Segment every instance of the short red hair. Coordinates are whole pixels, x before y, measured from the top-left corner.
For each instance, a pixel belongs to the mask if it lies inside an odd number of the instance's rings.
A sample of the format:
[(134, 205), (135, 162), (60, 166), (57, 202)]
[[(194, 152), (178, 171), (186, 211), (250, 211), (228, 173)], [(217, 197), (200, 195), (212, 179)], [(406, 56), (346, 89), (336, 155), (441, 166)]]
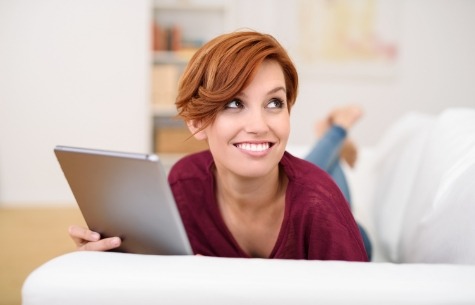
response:
[(180, 117), (186, 121), (195, 120), (200, 122), (203, 129), (214, 121), (219, 111), (248, 85), (252, 80), (258, 68), (264, 60), (274, 60), (282, 67), (286, 85), (286, 95), (289, 112), (296, 100), (298, 85), (298, 77), (296, 69), (286, 51), (275, 38), (270, 35), (251, 31), (239, 31), (221, 35), (208, 42), (195, 53), (184, 72), (179, 84), (178, 95), (175, 103)]

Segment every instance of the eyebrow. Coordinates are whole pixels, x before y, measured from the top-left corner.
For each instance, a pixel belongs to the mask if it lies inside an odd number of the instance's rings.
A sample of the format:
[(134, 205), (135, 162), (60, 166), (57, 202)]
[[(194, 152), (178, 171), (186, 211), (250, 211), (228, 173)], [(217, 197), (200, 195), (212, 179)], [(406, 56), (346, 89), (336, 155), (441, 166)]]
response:
[[(273, 94), (279, 91), (283, 91), (285, 93), (287, 92), (284, 86), (280, 86), (278, 87), (277, 87), (267, 92), (266, 94), (269, 95)], [(246, 97), (246, 94), (243, 92), (241, 92), (237, 95), (240, 96)]]
[(277, 92), (281, 90), (285, 93), (286, 93), (286, 88), (282, 86), (278, 86), (280, 87), (277, 87), (269, 91), (268, 94), (272, 94)]

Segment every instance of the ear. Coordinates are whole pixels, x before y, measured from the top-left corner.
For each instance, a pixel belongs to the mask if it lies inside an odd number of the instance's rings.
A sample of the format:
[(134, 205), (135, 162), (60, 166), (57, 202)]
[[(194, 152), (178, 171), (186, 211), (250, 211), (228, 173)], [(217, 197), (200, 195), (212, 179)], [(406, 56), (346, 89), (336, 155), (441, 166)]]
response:
[(201, 122), (195, 120), (191, 120), (186, 122), (188, 127), (190, 131), (197, 140), (206, 140), (207, 138), (206, 132), (204, 130), (200, 130), (201, 126), (202, 126)]

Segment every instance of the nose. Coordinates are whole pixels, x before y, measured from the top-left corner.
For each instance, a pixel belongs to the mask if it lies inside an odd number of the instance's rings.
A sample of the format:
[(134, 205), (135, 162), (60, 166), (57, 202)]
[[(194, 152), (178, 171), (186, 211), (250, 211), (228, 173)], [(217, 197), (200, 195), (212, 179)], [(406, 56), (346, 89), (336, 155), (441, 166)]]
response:
[(245, 118), (244, 125), (245, 123), (245, 131), (249, 133), (259, 134), (266, 133), (268, 130), (268, 124), (266, 118), (265, 113), (262, 108), (256, 108), (258, 107), (251, 109), (250, 108)]

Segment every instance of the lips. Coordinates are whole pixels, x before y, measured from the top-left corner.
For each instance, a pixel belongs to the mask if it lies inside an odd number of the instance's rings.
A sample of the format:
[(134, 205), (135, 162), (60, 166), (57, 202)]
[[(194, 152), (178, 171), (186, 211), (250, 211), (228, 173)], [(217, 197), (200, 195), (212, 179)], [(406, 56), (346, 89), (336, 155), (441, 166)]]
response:
[(261, 143), (239, 143), (235, 144), (236, 147), (243, 150), (253, 152), (260, 152), (268, 150), (273, 144), (274, 143), (267, 142), (263, 142)]

